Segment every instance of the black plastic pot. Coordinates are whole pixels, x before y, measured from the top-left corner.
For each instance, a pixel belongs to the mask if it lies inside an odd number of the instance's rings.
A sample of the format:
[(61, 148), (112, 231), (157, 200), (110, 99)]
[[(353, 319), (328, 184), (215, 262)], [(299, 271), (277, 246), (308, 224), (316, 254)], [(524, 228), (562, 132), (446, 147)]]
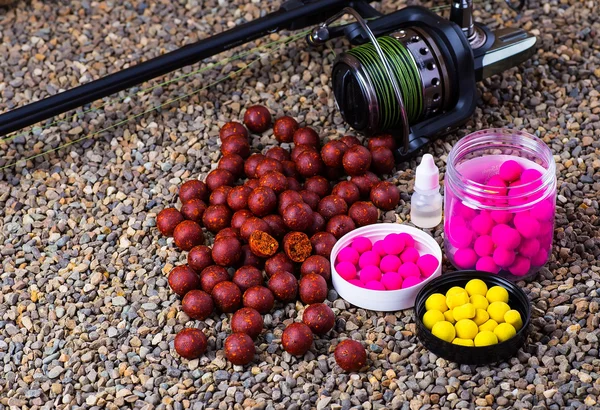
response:
[[(501, 277), (478, 271), (459, 271), (454, 273), (445, 274), (435, 279), (423, 287), (418, 294), (415, 301), (415, 308), (417, 327), (417, 337), (427, 349), (439, 356), (457, 363), (478, 365), (489, 364), (504, 361), (515, 356), (519, 348), (523, 346), (526, 340), (531, 317), (530, 301), (527, 296), (517, 285)], [(480, 347), (471, 347), (452, 344), (436, 337), (424, 325), (422, 319), (425, 312), (425, 302), (428, 297), (435, 293), (445, 294), (451, 287), (456, 286), (464, 287), (470, 279), (482, 279), (489, 287), (498, 285), (503, 287), (508, 291), (509, 297), (508, 303), (511, 308), (520, 312), (523, 322), (523, 326), (513, 338), (495, 345)]]

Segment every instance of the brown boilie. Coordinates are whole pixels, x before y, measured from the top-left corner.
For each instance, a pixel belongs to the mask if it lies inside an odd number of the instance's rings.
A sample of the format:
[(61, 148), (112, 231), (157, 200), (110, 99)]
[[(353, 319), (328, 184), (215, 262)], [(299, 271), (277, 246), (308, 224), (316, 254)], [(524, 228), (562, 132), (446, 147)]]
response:
[(283, 240), (283, 246), (285, 253), (291, 261), (299, 263), (303, 262), (310, 256), (312, 252), (312, 248), (311, 241), (305, 233), (301, 232), (290, 232), (286, 234)]
[(277, 240), (267, 233), (263, 231), (255, 230), (251, 235), (248, 242), (251, 250), (255, 255), (263, 258), (267, 258), (274, 255), (277, 251), (279, 246)]

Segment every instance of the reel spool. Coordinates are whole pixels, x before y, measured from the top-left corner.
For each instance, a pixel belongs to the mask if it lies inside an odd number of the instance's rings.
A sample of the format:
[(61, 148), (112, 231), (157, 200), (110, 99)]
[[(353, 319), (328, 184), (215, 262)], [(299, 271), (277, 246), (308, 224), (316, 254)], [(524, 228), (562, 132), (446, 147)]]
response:
[[(455, 21), (447, 20), (423, 7), (411, 6), (390, 14), (378, 17), (368, 22), (355, 10), (346, 8), (316, 28), (308, 38), (309, 44), (317, 45), (343, 33), (355, 47), (339, 55), (335, 60), (332, 72), (332, 85), (337, 105), (345, 121), (354, 129), (368, 136), (383, 132), (391, 133), (397, 140), (396, 158), (398, 162), (413, 154), (435, 137), (452, 131), (465, 122), (475, 110), (477, 97), (476, 82), (491, 75), (499, 73), (526, 60), (535, 50), (536, 38), (520, 29), (509, 28), (493, 32), (485, 26), (472, 23), (472, 0), (454, 0), (451, 16)], [(341, 30), (329, 25), (346, 13), (353, 15), (357, 23), (345, 26)]]

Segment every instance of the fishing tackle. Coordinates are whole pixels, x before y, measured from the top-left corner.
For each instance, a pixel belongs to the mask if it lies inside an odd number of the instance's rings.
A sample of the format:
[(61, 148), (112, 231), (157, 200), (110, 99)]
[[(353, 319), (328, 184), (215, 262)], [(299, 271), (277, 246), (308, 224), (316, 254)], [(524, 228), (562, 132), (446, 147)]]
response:
[[(332, 85), (337, 105), (344, 119), (352, 128), (369, 136), (381, 132), (390, 132), (397, 140), (396, 160), (400, 161), (413, 154), (430, 141), (457, 128), (471, 116), (477, 106), (476, 82), (522, 63), (535, 53), (536, 37), (519, 28), (504, 28), (493, 31), (486, 26), (472, 21), (473, 0), (452, 0), (449, 20), (422, 6), (409, 6), (389, 14), (381, 14), (365, 0), (288, 0), (276, 11), (261, 18), (102, 78), (0, 115), (0, 137), (186, 66), (279, 30), (294, 30), (317, 25), (307, 36), (308, 45), (318, 46), (343, 35), (354, 47), (336, 57), (332, 73)], [(342, 25), (334, 24), (345, 14), (351, 14), (357, 22)], [(520, 11), (526, 0), (518, 0), (518, 4), (505, 0), (509, 7)]]

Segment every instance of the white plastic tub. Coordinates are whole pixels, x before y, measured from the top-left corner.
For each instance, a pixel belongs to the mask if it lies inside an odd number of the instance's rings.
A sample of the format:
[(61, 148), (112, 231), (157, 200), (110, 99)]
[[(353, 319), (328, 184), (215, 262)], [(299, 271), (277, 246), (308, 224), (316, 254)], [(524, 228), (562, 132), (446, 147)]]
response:
[[(332, 249), (330, 260), (331, 260), (332, 282), (335, 289), (340, 296), (355, 306), (375, 311), (395, 311), (413, 308), (418, 291), (428, 282), (441, 275), (442, 252), (440, 247), (430, 235), (416, 228), (407, 225), (392, 223), (378, 223), (356, 229), (340, 238)], [(429, 277), (417, 285), (404, 289), (388, 291), (373, 290), (359, 287), (352, 284), (340, 277), (335, 268), (335, 263), (340, 250), (351, 244), (355, 237), (364, 236), (374, 242), (383, 238), (392, 233), (408, 233), (415, 239), (415, 247), (421, 255), (428, 253), (434, 255), (439, 263), (435, 272)]]

